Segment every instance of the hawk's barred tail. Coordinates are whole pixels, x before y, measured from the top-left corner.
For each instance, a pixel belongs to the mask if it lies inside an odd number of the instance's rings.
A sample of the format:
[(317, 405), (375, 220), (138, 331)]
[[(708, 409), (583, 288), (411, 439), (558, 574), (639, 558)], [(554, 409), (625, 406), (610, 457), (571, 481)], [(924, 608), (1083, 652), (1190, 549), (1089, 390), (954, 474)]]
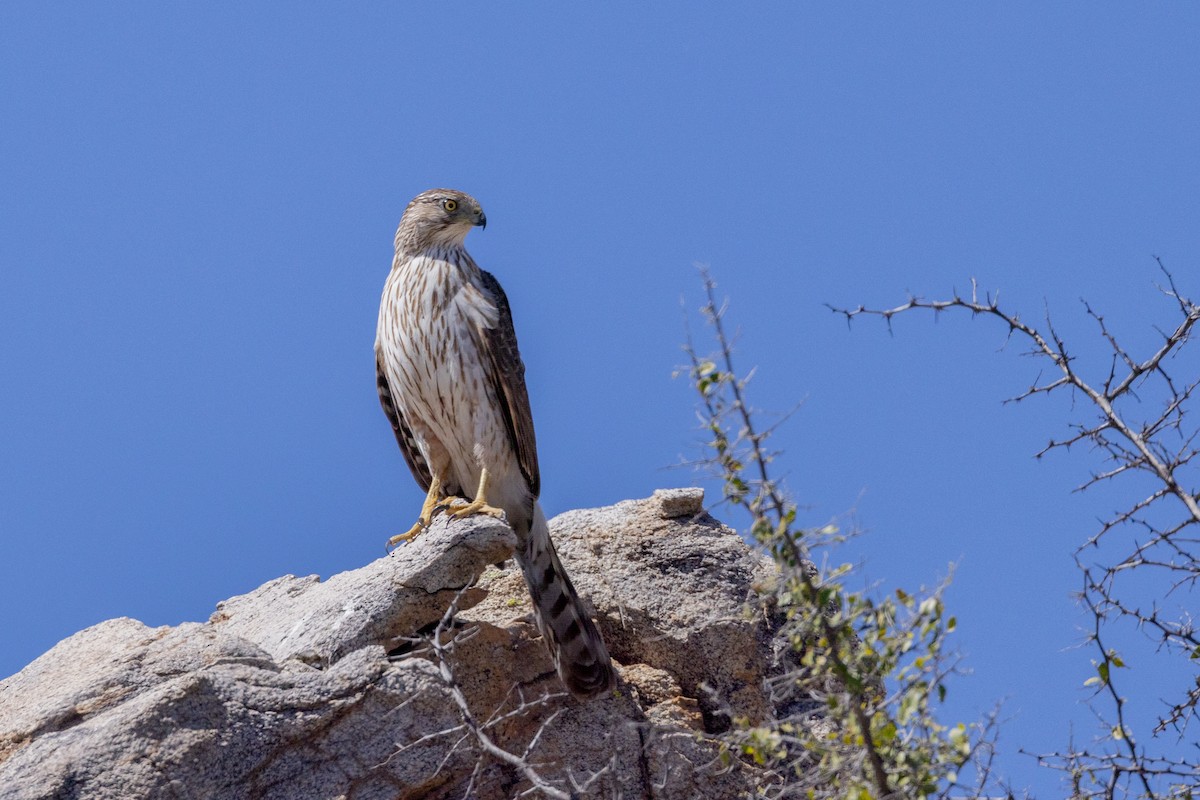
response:
[(553, 657), (558, 674), (568, 689), (577, 696), (590, 697), (610, 689), (615, 681), (612, 665), (602, 637), (583, 605), (555, 551), (540, 504), (535, 504), (532, 526), (524, 543), (524, 550), (517, 558), (533, 600), (535, 621)]

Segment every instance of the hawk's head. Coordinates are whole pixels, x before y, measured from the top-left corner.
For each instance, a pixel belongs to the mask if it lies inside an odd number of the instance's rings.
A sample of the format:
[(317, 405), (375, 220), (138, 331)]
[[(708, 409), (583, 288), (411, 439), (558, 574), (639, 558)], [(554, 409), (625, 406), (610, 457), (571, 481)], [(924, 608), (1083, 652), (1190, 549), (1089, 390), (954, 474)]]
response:
[(418, 252), (433, 246), (462, 246), (465, 236), (473, 226), (486, 227), (486, 217), (478, 201), (466, 193), (450, 189), (432, 189), (420, 194), (409, 203), (402, 217), (396, 236), (397, 251)]

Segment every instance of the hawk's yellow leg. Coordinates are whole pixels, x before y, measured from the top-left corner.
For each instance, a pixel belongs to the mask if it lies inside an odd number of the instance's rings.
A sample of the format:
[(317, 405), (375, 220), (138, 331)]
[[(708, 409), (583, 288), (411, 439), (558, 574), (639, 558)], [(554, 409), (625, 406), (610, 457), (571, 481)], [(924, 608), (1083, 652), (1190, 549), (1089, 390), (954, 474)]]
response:
[(402, 542), (410, 542), (430, 524), (441, 500), (441, 481), (435, 474), (431, 480), (431, 484), (417, 522), (405, 533), (394, 536), (389, 539), (386, 546), (389, 550)]
[(486, 497), (488, 474), (486, 467), (481, 472), (480, 480), (474, 500), (463, 505), (451, 505), (447, 511), (448, 515), (457, 518), (478, 514), (483, 514), (499, 518), (503, 517), (505, 512), (501, 509), (488, 505)]

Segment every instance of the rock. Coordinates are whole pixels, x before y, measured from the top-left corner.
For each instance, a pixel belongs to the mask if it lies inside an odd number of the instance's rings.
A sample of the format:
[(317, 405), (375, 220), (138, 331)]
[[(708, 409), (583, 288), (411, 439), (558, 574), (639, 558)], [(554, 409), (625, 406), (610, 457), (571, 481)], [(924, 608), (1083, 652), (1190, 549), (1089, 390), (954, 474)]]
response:
[[(755, 581), (764, 581), (764, 562), (731, 530), (703, 514), (701, 490), (676, 490), (606, 508), (569, 512), (550, 521), (559, 552), (581, 593), (592, 602), (622, 679), (614, 693), (583, 703), (565, 693), (530, 618), (528, 594), (518, 570), (491, 566), (510, 558), (517, 541), (506, 525), (488, 517), (436, 521), (429, 531), (383, 559), (325, 580), (287, 576), (221, 603), (208, 622), (152, 629), (133, 619), (109, 620), (69, 637), (0, 686), (0, 796), (7, 798), (290, 800), (294, 798), (509, 798), (531, 789), (531, 779), (581, 797), (732, 798), (751, 793), (758, 776), (749, 765), (722, 766), (713, 733), (727, 727), (730, 714), (760, 721), (773, 713), (764, 688), (772, 657), (770, 625), (746, 605)], [(485, 750), (477, 731), (495, 746), (523, 758), (531, 773)]]
[(699, 701), (708, 733), (724, 731), (732, 718), (743, 718), (756, 725), (772, 714), (762, 683), (772, 668), (769, 625), (751, 612), (754, 583), (762, 581), (763, 557), (750, 549), (735, 532), (705, 513), (697, 513), (696, 494), (688, 495), (686, 518), (665, 514), (665, 508), (679, 509), (677, 499), (665, 503), (660, 492), (648, 501), (625, 501), (610, 507), (566, 512), (551, 521), (552, 535), (582, 595), (588, 598), (597, 610), (597, 621), (614, 657), (624, 664), (643, 663), (665, 671), (678, 681), (684, 694)]
[(650, 501), (658, 503), (660, 516), (665, 519), (670, 519), (688, 516), (695, 516), (703, 513), (703, 489), (689, 488), (655, 490)]
[[(276, 662), (295, 657), (318, 665), (334, 663), (341, 656), (367, 644), (387, 644), (439, 620), (459, 590), (473, 583), (484, 566), (510, 558), (518, 542), (507, 524), (492, 518), (474, 518), (471, 525), (452, 525), (441, 517), (410, 546), (402, 547), (367, 566), (320, 581), (317, 576), (278, 578), (251, 592), (219, 603), (209, 622), (228, 634), (248, 639), (265, 649)], [(458, 602), (459, 608), (468, 608), (484, 596), (482, 591), (469, 591)]]

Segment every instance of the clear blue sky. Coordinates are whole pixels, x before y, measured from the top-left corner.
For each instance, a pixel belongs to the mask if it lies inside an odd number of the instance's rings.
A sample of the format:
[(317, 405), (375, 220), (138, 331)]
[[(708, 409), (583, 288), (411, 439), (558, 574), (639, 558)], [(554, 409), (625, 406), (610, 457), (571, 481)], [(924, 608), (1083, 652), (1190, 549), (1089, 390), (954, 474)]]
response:
[[(1060, 793), (1017, 749), (1047, 751), (1095, 730), (1082, 700), (1090, 653), (1070, 649), (1080, 638), (1071, 552), (1127, 494), (1069, 494), (1093, 466), (1088, 453), (1031, 458), (1070, 415), (1065, 399), (1001, 406), (1038, 373), (996, 326), (958, 318), (900, 320), (890, 338), (880, 324), (847, 326), (822, 304), (889, 303), (966, 287), (972, 275), (1032, 318), (1047, 305), (1097, 370), (1106, 367), (1077, 301), (1083, 295), (1140, 344), (1170, 309), (1154, 292), (1157, 254), (1200, 296), (1200, 7), (1177, 3), (836, 4), (515, 6), (506, 4), (277, 5), (8, 3), (0, 7), (0, 442), (0, 675), (8, 675), (77, 629), (123, 614), (154, 625), (206, 619), (216, 602), (285, 573), (330, 575), (379, 557), (387, 537), (410, 526), (421, 499), (375, 400), (372, 348), (377, 305), (400, 212), (414, 194), (437, 185), (464, 189), (482, 201), (490, 226), (469, 236), (470, 250), (507, 288), (528, 370), (548, 513), (604, 504), (701, 479), (669, 466), (699, 454), (691, 390), (670, 374), (682, 361), (683, 311), (701, 303), (694, 262), (709, 264), (742, 330), (740, 364), (759, 367), (753, 399), (775, 411), (806, 401), (778, 437), (791, 487), (813, 526), (852, 512), (868, 533), (834, 557), (863, 562), (861, 580), (915, 588), (960, 563), (949, 601), (971, 676), (953, 683), (947, 719), (969, 718), (1006, 698), (1000, 767), (1019, 785)], [(1140, 662), (1142, 686), (1179, 687)]]

